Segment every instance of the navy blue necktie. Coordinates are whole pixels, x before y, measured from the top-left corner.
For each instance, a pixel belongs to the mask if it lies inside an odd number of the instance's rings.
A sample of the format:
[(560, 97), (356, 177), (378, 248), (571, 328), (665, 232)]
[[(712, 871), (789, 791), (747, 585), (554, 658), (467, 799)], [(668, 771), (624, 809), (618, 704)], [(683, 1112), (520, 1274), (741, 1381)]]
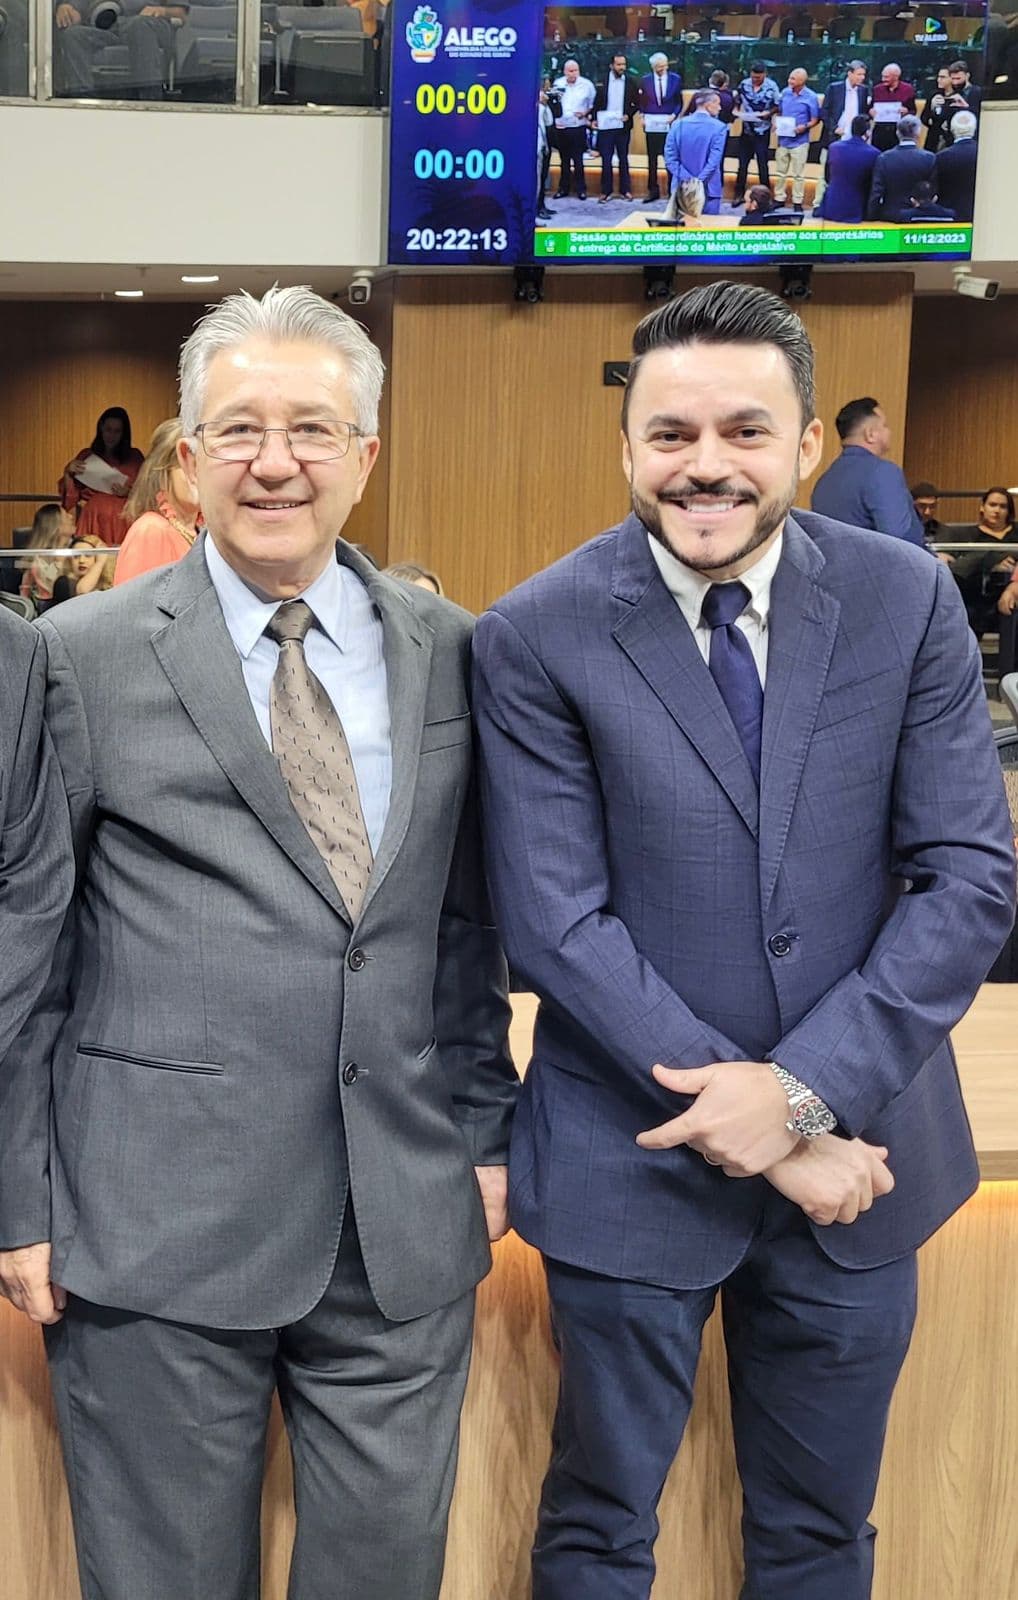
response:
[(702, 601), (701, 619), (711, 630), (709, 653), (709, 668), (735, 726), (758, 785), (760, 774), (763, 690), (750, 645), (744, 633), (734, 624), (751, 600), (750, 592), (743, 583), (713, 584)]

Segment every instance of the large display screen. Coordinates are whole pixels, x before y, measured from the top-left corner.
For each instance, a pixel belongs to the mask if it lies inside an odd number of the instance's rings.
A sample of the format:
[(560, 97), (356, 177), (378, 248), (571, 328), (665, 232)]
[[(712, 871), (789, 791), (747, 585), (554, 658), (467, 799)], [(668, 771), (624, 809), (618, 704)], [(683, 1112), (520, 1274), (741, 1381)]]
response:
[(857, 0), (825, 5), (799, 0), (612, 7), (585, 5), (547, 7), (519, 0), (394, 0), (388, 261), (416, 265), (630, 262), (694, 262), (964, 259), (970, 256), (987, 0), (924, 0), (922, 7)]

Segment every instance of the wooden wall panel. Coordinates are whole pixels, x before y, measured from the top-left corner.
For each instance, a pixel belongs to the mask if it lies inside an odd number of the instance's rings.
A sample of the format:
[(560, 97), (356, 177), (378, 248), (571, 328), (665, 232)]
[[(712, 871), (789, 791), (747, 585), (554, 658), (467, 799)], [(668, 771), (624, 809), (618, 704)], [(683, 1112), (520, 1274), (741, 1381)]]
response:
[[(905, 460), (909, 480), (928, 479), (943, 488), (984, 489), (993, 484), (1018, 485), (1018, 296), (1008, 295), (988, 304), (953, 295), (916, 298), (914, 307)], [(945, 520), (961, 520), (962, 513), (947, 504), (940, 513)], [(975, 502), (965, 502), (963, 515), (975, 514)]]
[[(514, 305), (506, 275), (398, 278), (393, 328), (390, 484), (390, 560), (416, 558), (439, 571), (452, 598), (478, 611), (507, 589), (616, 520), (627, 511), (628, 499), (619, 456), (619, 391), (602, 386), (602, 362), (628, 358), (633, 327), (648, 308), (636, 274), (556, 274), (546, 278), (546, 301), (540, 306)], [(838, 452), (832, 419), (842, 404), (877, 383), (900, 449), (903, 440), (910, 337), (911, 279), (910, 274), (818, 274), (813, 298), (802, 311), (818, 353), (819, 412), (829, 432), (824, 465)], [(775, 276), (758, 280), (776, 289)]]
[[(93, 438), (96, 418), (109, 405), (123, 404), (131, 415), (133, 440), (144, 451), (155, 426), (177, 410), (176, 371), (180, 345), (202, 313), (202, 303), (0, 302), (0, 492), (54, 494), (63, 464)], [(360, 507), (356, 508), (347, 526), (347, 536), (368, 546), (383, 565), (386, 559), (388, 506), (387, 466), (384, 449)], [(388, 365), (391, 348), (392, 283), (382, 282), (359, 316), (379, 345)], [(31, 523), (35, 505), (0, 502), (0, 546), (10, 544), (10, 528)], [(388, 383), (382, 413), (383, 438), (387, 433)]]

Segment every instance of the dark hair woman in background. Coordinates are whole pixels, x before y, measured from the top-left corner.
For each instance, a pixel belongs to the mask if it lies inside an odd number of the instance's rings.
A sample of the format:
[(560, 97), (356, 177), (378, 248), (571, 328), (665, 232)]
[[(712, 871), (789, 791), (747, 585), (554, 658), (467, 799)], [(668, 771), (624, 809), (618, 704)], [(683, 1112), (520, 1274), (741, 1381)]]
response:
[[(140, 451), (132, 447), (130, 418), (126, 410), (118, 406), (107, 408), (99, 417), (93, 442), (66, 464), (60, 483), (61, 504), (68, 510), (76, 511), (78, 533), (83, 536), (97, 535), (106, 545), (120, 545), (126, 531), (123, 515), (125, 502), (144, 459)], [(101, 488), (86, 480), (97, 475), (103, 480)]]
[(951, 568), (962, 592), (971, 627), (978, 637), (997, 628), (997, 603), (1015, 568), (1015, 554), (1000, 553), (996, 547), (1000, 545), (1018, 545), (1018, 530), (1015, 525), (1015, 500), (1008, 489), (997, 486), (986, 490), (981, 499), (979, 520), (976, 524), (959, 530), (959, 540), (993, 546), (987, 555), (976, 552), (959, 554)]

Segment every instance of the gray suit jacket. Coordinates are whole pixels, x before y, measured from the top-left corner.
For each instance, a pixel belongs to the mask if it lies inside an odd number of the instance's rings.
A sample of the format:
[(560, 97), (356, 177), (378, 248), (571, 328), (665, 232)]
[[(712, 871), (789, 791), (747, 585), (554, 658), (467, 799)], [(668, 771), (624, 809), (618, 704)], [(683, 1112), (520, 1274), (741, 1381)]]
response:
[(52, 1214), (53, 1278), (87, 1300), (208, 1326), (257, 1328), (296, 1321), (318, 1301), (332, 1272), (347, 1196), (352, 1196), (368, 1278), (379, 1307), (393, 1320), (413, 1319), (467, 1292), (491, 1261), (473, 1166), (504, 1160), (517, 1083), (506, 1048), (505, 968), (488, 913), (478, 844), (466, 684), (471, 619), (445, 601), (386, 579), (341, 541), (338, 556), (364, 580), (382, 617), (392, 722), (393, 782), (389, 815), (356, 928), (294, 809), (256, 720), (199, 542), (180, 564), (58, 609), (41, 624), (50, 646), (48, 718), (70, 796), (79, 876), (75, 925), (55, 966), (65, 994), (50, 997), (16, 1045), (14, 1067), (36, 1108), (36, 1138), (42, 1144), (51, 1069), (54, 1122), (48, 1189), (37, 1153), (9, 1152), (22, 1198), (16, 1231), (45, 1238)]
[[(67, 810), (58, 769), (43, 722), (46, 663), (45, 646), (37, 631), (0, 605), (0, 913), (0, 1064), (43, 987), (73, 885)], [(8, 1078), (0, 1065), (0, 1139), (17, 1136), (18, 1110), (6, 1093)]]

